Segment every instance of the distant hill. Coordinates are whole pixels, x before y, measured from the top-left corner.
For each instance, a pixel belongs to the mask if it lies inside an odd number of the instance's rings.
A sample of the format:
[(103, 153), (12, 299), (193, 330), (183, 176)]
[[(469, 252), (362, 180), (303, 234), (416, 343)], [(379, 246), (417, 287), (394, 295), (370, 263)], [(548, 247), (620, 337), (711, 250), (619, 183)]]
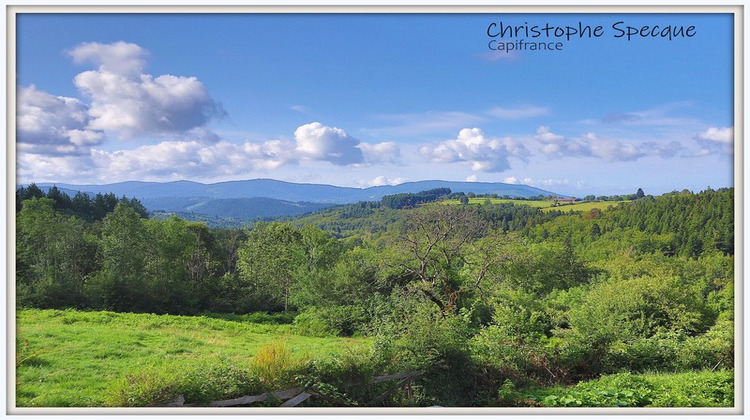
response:
[(168, 198), (172, 199), (201, 197), (207, 199), (244, 198), (264, 197), (294, 202), (301, 201), (320, 203), (345, 204), (363, 201), (376, 201), (386, 195), (401, 193), (413, 193), (443, 187), (449, 188), (454, 192), (507, 195), (511, 197), (527, 197), (539, 195), (560, 195), (552, 192), (524, 185), (500, 183), (442, 181), (434, 180), (410, 182), (392, 186), (380, 186), (365, 188), (341, 187), (329, 185), (294, 183), (267, 179), (248, 180), (205, 184), (189, 181), (164, 182), (166, 183), (132, 181), (112, 184), (92, 185), (79, 185), (56, 183), (38, 183), (39, 187), (50, 187), (56, 185), (60, 190), (81, 191), (92, 193), (113, 193), (118, 196), (136, 197), (141, 200)]
[(145, 182), (135, 181), (98, 185), (85, 185), (42, 183), (36, 185), (45, 190), (54, 185), (72, 197), (79, 190), (90, 194), (113, 193), (119, 197), (124, 196), (137, 198), (149, 211), (200, 214), (214, 217), (244, 220), (260, 218), (300, 215), (320, 210), (331, 205), (356, 203), (363, 201), (379, 201), (383, 196), (404, 193), (416, 193), (437, 188), (448, 188), (455, 193), (495, 194), (517, 198), (539, 196), (562, 196), (552, 192), (524, 185), (500, 183), (442, 181), (432, 180), (412, 182), (391, 186), (380, 186), (365, 188), (341, 187), (329, 185), (293, 183), (269, 179), (256, 179), (206, 184), (189, 181), (161, 182)]

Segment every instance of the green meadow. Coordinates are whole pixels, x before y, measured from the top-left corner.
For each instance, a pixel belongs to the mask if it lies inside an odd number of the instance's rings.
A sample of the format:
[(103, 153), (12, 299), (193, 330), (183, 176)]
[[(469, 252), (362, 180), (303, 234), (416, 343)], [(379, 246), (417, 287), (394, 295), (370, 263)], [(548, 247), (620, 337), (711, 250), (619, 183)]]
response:
[(16, 407), (106, 406), (115, 403), (116, 393), (121, 390), (123, 378), (137, 377), (145, 372), (164, 374), (205, 368), (209, 366), (233, 366), (247, 368), (258, 351), (276, 340), (282, 340), (291, 353), (291, 357), (298, 360), (335, 355), (368, 344), (368, 339), (336, 338), (323, 338), (295, 335), (292, 325), (273, 325), (200, 317), (103, 312), (85, 312), (70, 310), (45, 310), (29, 309), (17, 311), (16, 352)]
[[(472, 205), (497, 204), (506, 204), (525, 205), (542, 209), (544, 211), (548, 211), (557, 210), (565, 212), (573, 211), (576, 212), (586, 212), (596, 208), (601, 210), (605, 210), (610, 206), (616, 207), (618, 204), (630, 202), (632, 200), (610, 201), (594, 201), (578, 202), (570, 204), (557, 204), (550, 200), (533, 200), (511, 199), (480, 197), (473, 197), (469, 199), (468, 204)], [(459, 200), (446, 200), (442, 203), (455, 205), (460, 204)]]

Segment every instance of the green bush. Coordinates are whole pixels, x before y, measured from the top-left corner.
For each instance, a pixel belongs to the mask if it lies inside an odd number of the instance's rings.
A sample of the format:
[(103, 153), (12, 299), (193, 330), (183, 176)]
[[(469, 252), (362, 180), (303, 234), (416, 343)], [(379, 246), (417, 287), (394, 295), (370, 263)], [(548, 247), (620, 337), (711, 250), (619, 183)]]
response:
[(730, 320), (721, 320), (704, 334), (686, 340), (683, 346), (678, 353), (681, 365), (690, 369), (717, 369), (715, 368), (731, 369), (734, 365), (734, 355), (735, 351), (734, 342), (734, 322)]
[(731, 407), (734, 402), (734, 379), (732, 371), (704, 371), (673, 374), (660, 374), (634, 375), (629, 372), (603, 376), (595, 381), (583, 382), (571, 388), (557, 387), (531, 392), (530, 399), (544, 406), (557, 407)]
[(127, 375), (117, 384), (113, 388), (105, 399), (105, 405), (116, 407), (137, 407), (152, 406), (176, 398), (184, 384), (184, 371), (183, 367), (168, 365), (150, 366), (139, 369)]
[(315, 307), (310, 307), (295, 317), (294, 322), (295, 329), (299, 334), (314, 336), (351, 336), (359, 333), (368, 320), (366, 312), (363, 307), (352, 305), (347, 305), (343, 306)]
[[(469, 314), (442, 313), (437, 306), (430, 302), (412, 300), (407, 302), (403, 301), (396, 307), (390, 319), (381, 325), (375, 340), (375, 357), (385, 366), (390, 366), (392, 371), (399, 372), (418, 370), (425, 370), (416, 382), (419, 386), (419, 393), (411, 403), (417, 405), (438, 405), (447, 406), (470, 405), (478, 399), (484, 401), (489, 397), (481, 393), (477, 387), (478, 365), (472, 360), (469, 345), (469, 339), (471, 335)], [(496, 387), (492, 393), (496, 393)]]
[(676, 407), (732, 407), (734, 403), (734, 371), (729, 370), (725, 371), (713, 371), (690, 372), (673, 375), (655, 375), (646, 377), (655, 388), (653, 406)]

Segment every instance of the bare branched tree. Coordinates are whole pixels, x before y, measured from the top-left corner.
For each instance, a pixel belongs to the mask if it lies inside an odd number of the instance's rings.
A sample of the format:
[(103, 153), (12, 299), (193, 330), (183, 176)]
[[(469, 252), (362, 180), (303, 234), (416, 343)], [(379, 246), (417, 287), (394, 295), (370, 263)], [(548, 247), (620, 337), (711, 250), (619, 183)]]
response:
[(437, 205), (414, 210), (404, 226), (400, 239), (402, 258), (399, 264), (416, 282), (411, 285), (440, 308), (442, 313), (448, 313), (457, 309), (458, 300), (461, 295), (475, 291), (486, 276), (491, 266), (497, 262), (500, 256), (498, 252), (501, 240), (490, 233), (487, 222), (481, 218), (476, 209), (460, 206)]

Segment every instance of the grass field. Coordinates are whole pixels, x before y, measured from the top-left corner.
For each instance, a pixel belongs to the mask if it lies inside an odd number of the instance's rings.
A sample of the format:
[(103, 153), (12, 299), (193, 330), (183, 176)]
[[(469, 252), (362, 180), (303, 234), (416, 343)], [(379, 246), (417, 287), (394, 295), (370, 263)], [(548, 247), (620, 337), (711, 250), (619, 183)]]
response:
[(335, 338), (320, 338), (295, 335), (291, 325), (268, 325), (201, 317), (189, 317), (162, 315), (47, 310), (21, 310), (17, 312), (16, 365), (16, 407), (103, 406), (113, 388), (129, 374), (154, 368), (170, 366), (178, 370), (214, 364), (231, 364), (241, 367), (247, 366), (256, 352), (273, 340), (282, 338), (294, 358), (304, 359), (310, 356), (336, 354), (368, 343), (367, 339)]
[[(618, 201), (590, 202), (580, 202), (572, 204), (564, 204), (555, 206), (554, 201), (544, 200), (530, 200), (475, 197), (469, 199), (469, 204), (472, 205), (484, 204), (488, 201), (493, 204), (498, 204), (509, 203), (517, 205), (527, 205), (531, 207), (536, 207), (540, 208), (544, 211), (559, 210), (564, 212), (573, 211), (580, 211), (585, 212), (595, 208), (605, 211), (610, 206), (616, 206), (620, 203), (629, 202), (629, 200)], [(446, 204), (457, 205), (461, 203), (457, 200), (447, 200), (442, 202)]]
[[(16, 407), (60, 407), (149, 406), (183, 394), (190, 402), (201, 403), (299, 386), (289, 374), (302, 372), (294, 367), (297, 362), (309, 361), (329, 372), (353, 372), (346, 367), (368, 362), (362, 359), (373, 342), (365, 338), (324, 338), (295, 335), (293, 325), (268, 325), (241, 320), (226, 320), (202, 316), (198, 317), (102, 312), (90, 312), (28, 309), (17, 311), (16, 368)], [(520, 406), (632, 407), (637, 406), (688, 407), (730, 407), (734, 405), (734, 376), (732, 371), (698, 371), (681, 373), (632, 375), (628, 373), (609, 375), (575, 386), (520, 390), (503, 385), (498, 395), (501, 405)]]

